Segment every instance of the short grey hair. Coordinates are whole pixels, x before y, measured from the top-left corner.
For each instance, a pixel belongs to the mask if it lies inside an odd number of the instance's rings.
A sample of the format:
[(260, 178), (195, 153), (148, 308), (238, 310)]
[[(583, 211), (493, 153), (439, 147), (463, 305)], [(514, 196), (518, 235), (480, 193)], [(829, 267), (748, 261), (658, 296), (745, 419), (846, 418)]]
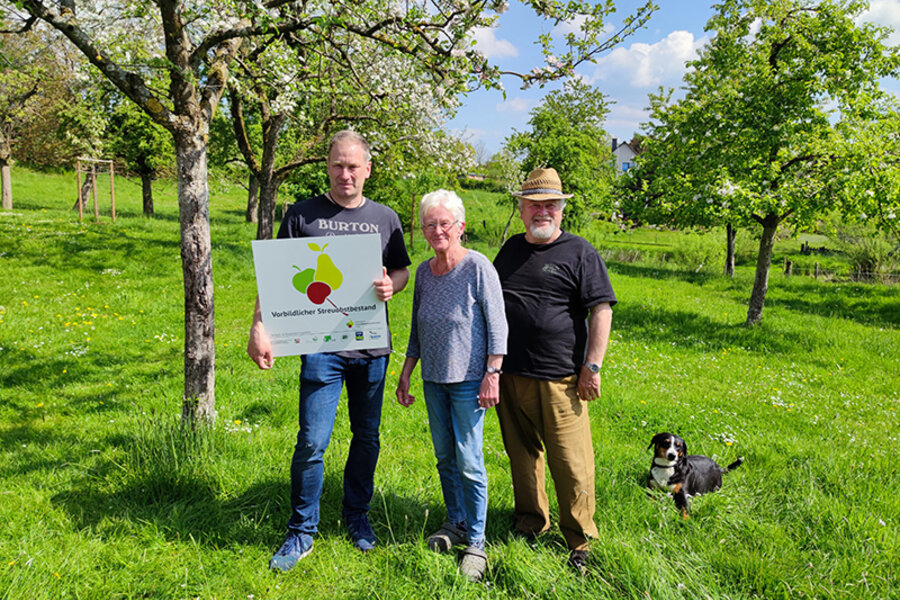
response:
[(447, 209), (453, 214), (455, 219), (460, 222), (465, 222), (465, 209), (462, 200), (454, 191), (440, 189), (424, 195), (421, 199), (419, 211), (420, 224), (424, 224), (424, 220), (428, 211), (438, 206), (442, 206)]
[(349, 129), (344, 129), (334, 134), (329, 142), (328, 151), (328, 156), (330, 157), (332, 150), (336, 145), (344, 143), (353, 143), (357, 144), (363, 149), (366, 162), (371, 162), (371, 156), (369, 143), (361, 134)]

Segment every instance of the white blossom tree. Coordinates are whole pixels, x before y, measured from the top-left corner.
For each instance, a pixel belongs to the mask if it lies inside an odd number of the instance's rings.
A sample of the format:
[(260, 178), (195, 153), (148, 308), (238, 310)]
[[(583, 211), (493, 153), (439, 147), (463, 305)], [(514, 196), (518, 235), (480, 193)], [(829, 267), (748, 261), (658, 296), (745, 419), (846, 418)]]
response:
[[(351, 0), (209, 0), (62, 0), (0, 0), (0, 6), (26, 27), (37, 18), (59, 30), (96, 68), (173, 137), (177, 169), (185, 311), (185, 381), (182, 414), (191, 423), (214, 419), (214, 314), (206, 157), (209, 126), (226, 86), (233, 61), (244, 41), (304, 31), (313, 46), (336, 34), (368, 40), (417, 61), (424, 71), (433, 73), (444, 94), (454, 96), (475, 86), (500, 87), (500, 77), (509, 73), (529, 85), (572, 74), (575, 66), (609, 48), (646, 21), (653, 8), (652, 2), (639, 9), (622, 30), (609, 35), (604, 29), (604, 17), (614, 10), (612, 2), (526, 0), (539, 17), (555, 22), (579, 21), (580, 32), (567, 34), (563, 50), (552, 63), (527, 73), (513, 73), (491, 63), (473, 47), (471, 33), (475, 27), (487, 27), (508, 4), (503, 0)], [(168, 88), (154, 88), (152, 72), (165, 70)], [(539, 41), (546, 55), (554, 53), (553, 39), (543, 35)]]
[(42, 62), (38, 57), (41, 53), (39, 46), (24, 36), (18, 38), (7, 35), (0, 39), (0, 195), (2, 208), (8, 210), (12, 209), (11, 167), (14, 142), (22, 132), (25, 113), (29, 102), (39, 91), (44, 68)]
[[(404, 145), (421, 158), (428, 156), (433, 163), (463, 162), (439, 134), (444, 116), (456, 107), (457, 96), (445, 94), (433, 81), (433, 74), (410, 57), (371, 39), (335, 31), (317, 41), (308, 39), (306, 31), (271, 36), (245, 44), (236, 60), (230, 85), (229, 106), (238, 146), (251, 173), (259, 183), (259, 214), (257, 239), (272, 238), (278, 187), (294, 169), (305, 164), (325, 162), (327, 140), (334, 131), (350, 126), (368, 136), (377, 155), (395, 143)], [(254, 107), (253, 117), (259, 120), (259, 136), (255, 141), (244, 115), (244, 105)], [(389, 166), (402, 171), (402, 161), (395, 161)], [(389, 167), (379, 160), (379, 169)]]

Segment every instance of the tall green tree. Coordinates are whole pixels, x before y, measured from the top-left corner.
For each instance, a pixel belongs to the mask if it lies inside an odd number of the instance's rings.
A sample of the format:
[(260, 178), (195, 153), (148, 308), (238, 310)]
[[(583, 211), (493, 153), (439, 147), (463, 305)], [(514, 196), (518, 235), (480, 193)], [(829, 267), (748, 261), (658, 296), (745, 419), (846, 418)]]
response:
[(106, 134), (108, 141), (108, 150), (112, 158), (124, 161), (127, 170), (138, 175), (141, 179), (142, 193), (142, 211), (145, 216), (152, 216), (154, 212), (152, 185), (162, 171), (167, 170), (172, 171), (175, 159), (171, 135), (131, 101), (115, 93)]
[(834, 209), (851, 216), (885, 210), (897, 205), (897, 188), (886, 184), (897, 181), (897, 141), (891, 132), (897, 116), (893, 99), (879, 88), (879, 79), (898, 74), (898, 51), (884, 44), (888, 32), (882, 27), (856, 22), (868, 3), (857, 0), (725, 0), (705, 27), (715, 35), (685, 76), (685, 98), (674, 103), (666, 92), (651, 97), (652, 119), (634, 177), (639, 181), (638, 202), (677, 225), (716, 224), (762, 228), (754, 282), (745, 322), (750, 325), (761, 322), (777, 228), (786, 221), (799, 228)]
[(614, 174), (611, 152), (603, 125), (609, 109), (605, 97), (600, 91), (579, 79), (567, 80), (562, 89), (553, 91), (546, 95), (541, 104), (531, 111), (530, 132), (516, 132), (506, 140), (505, 148), (521, 161), (522, 169), (527, 172), (540, 167), (553, 167), (559, 172), (565, 192), (575, 194), (566, 204), (566, 227), (577, 229), (585, 223), (594, 212), (611, 208), (609, 190)]

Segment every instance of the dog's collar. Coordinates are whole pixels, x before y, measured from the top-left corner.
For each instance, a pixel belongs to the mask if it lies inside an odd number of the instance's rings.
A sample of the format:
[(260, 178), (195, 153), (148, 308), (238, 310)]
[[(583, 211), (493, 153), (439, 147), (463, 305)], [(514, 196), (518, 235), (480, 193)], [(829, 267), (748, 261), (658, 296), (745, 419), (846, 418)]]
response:
[(657, 467), (664, 468), (674, 468), (675, 464), (669, 464), (663, 465), (657, 464), (656, 459), (653, 459), (653, 465)]

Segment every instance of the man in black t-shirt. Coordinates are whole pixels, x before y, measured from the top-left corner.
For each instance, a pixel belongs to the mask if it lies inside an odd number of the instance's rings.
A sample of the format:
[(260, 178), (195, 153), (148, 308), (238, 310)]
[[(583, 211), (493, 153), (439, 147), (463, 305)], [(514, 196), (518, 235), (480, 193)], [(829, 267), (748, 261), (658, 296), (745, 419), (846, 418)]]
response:
[(566, 198), (557, 172), (553, 169), (534, 169), (518, 193), (520, 214), (527, 231), (509, 239), (493, 261), (500, 277), (509, 327), (508, 350), (503, 363), (497, 412), (506, 451), (509, 456), (514, 490), (514, 531), (530, 539), (550, 528), (549, 504), (545, 489), (544, 455), (545, 451), (558, 498), (560, 527), (570, 550), (569, 563), (581, 573), (585, 572), (589, 538), (598, 536), (593, 519), (595, 508), (594, 459), (587, 403), (599, 397), (601, 368), (609, 337), (615, 296), (600, 254), (585, 239), (560, 230)]
[[(323, 455), (330, 441), (342, 388), (346, 385), (349, 418), (352, 437), (344, 472), (342, 516), (354, 545), (363, 552), (373, 549), (377, 541), (367, 516), (373, 491), (373, 478), (380, 448), (379, 429), (387, 364), (390, 353), (390, 334), (383, 349), (310, 354), (302, 356), (299, 408), (299, 429), (291, 465), (291, 510), (285, 542), (270, 560), (270, 569), (286, 571), (311, 552), (319, 518), (319, 505), (324, 479)], [(277, 238), (286, 238), (377, 233), (381, 235), (383, 277), (373, 282), (377, 298), (385, 302), (408, 283), (410, 261), (405, 248), (399, 219), (394, 211), (363, 196), (363, 186), (371, 171), (369, 146), (359, 134), (346, 130), (332, 137), (327, 164), (330, 183), (329, 193), (293, 205), (284, 216)], [(261, 369), (270, 369), (274, 363), (271, 342), (264, 328), (258, 299), (246, 352)]]

